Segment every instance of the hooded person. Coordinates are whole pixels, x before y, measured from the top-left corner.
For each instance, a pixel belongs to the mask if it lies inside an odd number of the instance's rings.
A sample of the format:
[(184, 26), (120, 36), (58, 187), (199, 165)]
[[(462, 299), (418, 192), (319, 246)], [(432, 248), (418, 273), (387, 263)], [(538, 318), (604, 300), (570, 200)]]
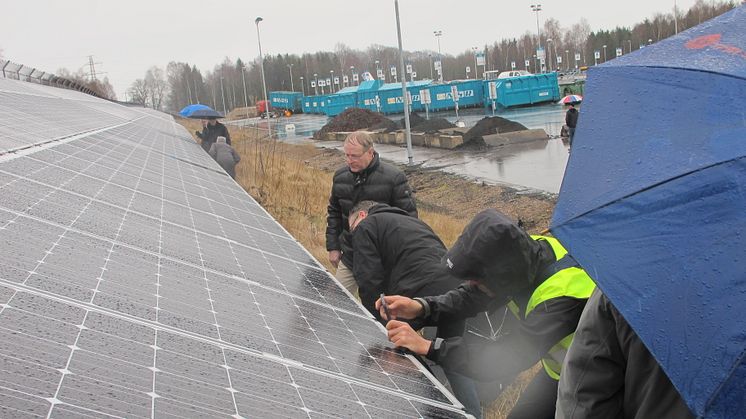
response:
[(219, 136), (214, 144), (210, 148), (209, 153), (216, 161), (231, 177), (235, 179), (235, 166), (240, 162), (240, 156), (227, 142), (225, 137)]
[[(436, 323), (444, 318), (468, 318), (486, 310), (491, 311), (506, 305), (519, 321), (518, 332), (503, 335), (492, 343), (468, 344), (461, 337), (427, 340), (415, 333), (407, 323), (395, 320), (387, 322), (389, 338), (396, 345), (426, 356), (446, 369), (451, 369), (481, 381), (509, 380), (522, 371), (541, 361), (544, 368), (534, 378), (522, 394), (508, 417), (513, 418), (554, 418), (557, 395), (557, 385), (564, 356), (571, 342), (581, 314), (595, 285), (556, 239), (543, 236), (531, 236), (509, 218), (495, 210), (488, 209), (476, 215), (446, 255), (443, 262), (454, 276), (464, 281), (460, 287), (443, 295), (411, 299), (400, 296), (385, 296), (391, 318), (405, 319), (422, 318), (428, 324)], [(380, 299), (375, 306), (384, 317)]]

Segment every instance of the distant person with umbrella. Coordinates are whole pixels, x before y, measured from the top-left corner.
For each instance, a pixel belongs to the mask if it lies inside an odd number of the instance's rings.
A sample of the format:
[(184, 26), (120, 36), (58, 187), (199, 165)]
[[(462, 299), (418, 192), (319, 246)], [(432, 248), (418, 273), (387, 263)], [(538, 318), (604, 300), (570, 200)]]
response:
[[(401, 296), (385, 296), (391, 318), (412, 319), (421, 318), (430, 324), (446, 319), (471, 317), (485, 310), (492, 311), (506, 305), (520, 322), (519, 330), (487, 344), (468, 344), (461, 338), (426, 340), (404, 322), (393, 319), (387, 323), (389, 340), (398, 346), (426, 356), (443, 367), (482, 381), (514, 378), (516, 374), (541, 361), (545, 370), (535, 376), (516, 403), (508, 418), (554, 419), (558, 383), (564, 356), (573, 339), (577, 324), (587, 300), (596, 285), (555, 238), (540, 236), (530, 236), (515, 223), (493, 208), (476, 215), (446, 255), (443, 262), (453, 275), (465, 282), (458, 288), (440, 296), (411, 299)], [(384, 317), (379, 299), (375, 304)]]
[(186, 106), (179, 114), (191, 119), (200, 119), (202, 123), (202, 131), (195, 131), (196, 136), (201, 139), (201, 145), (204, 150), (209, 153), (211, 146), (215, 143), (217, 138), (221, 136), (225, 138), (228, 145), (232, 145), (229, 132), (226, 126), (217, 121), (224, 116), (208, 106), (200, 104)]
[(569, 143), (571, 147), (572, 145), (575, 131), (579, 115), (579, 111), (574, 107), (582, 101), (582, 97), (578, 95), (568, 95), (561, 99), (560, 103), (567, 105), (569, 105), (569, 109), (566, 112), (565, 119), (565, 123), (568, 129), (569, 139)]
[(200, 138), (202, 147), (205, 151), (209, 152), (213, 144), (215, 144), (218, 137), (224, 137), (226, 145), (231, 145), (230, 135), (227, 127), (218, 121), (217, 118), (210, 118), (208, 119), (202, 119), (202, 131), (195, 131), (195, 134)]
[(227, 138), (223, 136), (218, 136), (215, 143), (212, 144), (208, 152), (227, 173), (235, 180), (235, 167), (241, 160), (240, 156), (231, 145), (227, 144)]

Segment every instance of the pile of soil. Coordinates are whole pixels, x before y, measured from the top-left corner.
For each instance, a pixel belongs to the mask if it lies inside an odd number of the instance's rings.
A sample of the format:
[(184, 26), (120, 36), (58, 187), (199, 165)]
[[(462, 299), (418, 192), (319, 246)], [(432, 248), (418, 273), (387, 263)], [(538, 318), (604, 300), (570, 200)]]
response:
[(368, 129), (386, 121), (394, 122), (385, 117), (377, 113), (365, 109), (355, 108), (351, 108), (346, 110), (332, 119), (318, 131), (314, 134), (313, 138), (319, 140), (328, 132), (350, 132), (364, 129)]
[(528, 130), (525, 126), (519, 123), (503, 118), (496, 116), (492, 117), (486, 117), (482, 119), (473, 127), (463, 135), (464, 144), (461, 147), (480, 147), (484, 146), (483, 136), (498, 133), (505, 133), (517, 131)]
[(372, 130), (381, 130), (384, 132), (392, 132), (400, 129), (399, 124), (392, 120), (385, 118), (385, 120), (369, 128)]
[(424, 120), (420, 123), (415, 126), (412, 126), (412, 131), (416, 132), (431, 133), (435, 133), (442, 129), (453, 128), (457, 126), (451, 123), (447, 119), (443, 118), (434, 118), (429, 120)]

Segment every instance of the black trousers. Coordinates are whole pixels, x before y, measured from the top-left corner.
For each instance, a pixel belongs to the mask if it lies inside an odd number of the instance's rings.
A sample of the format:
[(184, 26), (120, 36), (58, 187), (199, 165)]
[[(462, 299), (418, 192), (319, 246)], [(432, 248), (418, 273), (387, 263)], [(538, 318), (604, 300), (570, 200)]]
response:
[(553, 379), (542, 369), (529, 384), (519, 398), (516, 404), (508, 416), (508, 419), (553, 419), (555, 415), (558, 385), (558, 381)]

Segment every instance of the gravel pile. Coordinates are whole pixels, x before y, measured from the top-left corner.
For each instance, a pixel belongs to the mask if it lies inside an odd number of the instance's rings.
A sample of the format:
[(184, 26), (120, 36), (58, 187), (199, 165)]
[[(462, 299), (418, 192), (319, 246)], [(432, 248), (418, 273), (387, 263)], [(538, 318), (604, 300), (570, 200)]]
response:
[(333, 118), (318, 131), (314, 134), (313, 138), (319, 140), (328, 132), (350, 132), (365, 129), (369, 129), (386, 121), (393, 122), (380, 114), (365, 109), (355, 108), (350, 108)]

